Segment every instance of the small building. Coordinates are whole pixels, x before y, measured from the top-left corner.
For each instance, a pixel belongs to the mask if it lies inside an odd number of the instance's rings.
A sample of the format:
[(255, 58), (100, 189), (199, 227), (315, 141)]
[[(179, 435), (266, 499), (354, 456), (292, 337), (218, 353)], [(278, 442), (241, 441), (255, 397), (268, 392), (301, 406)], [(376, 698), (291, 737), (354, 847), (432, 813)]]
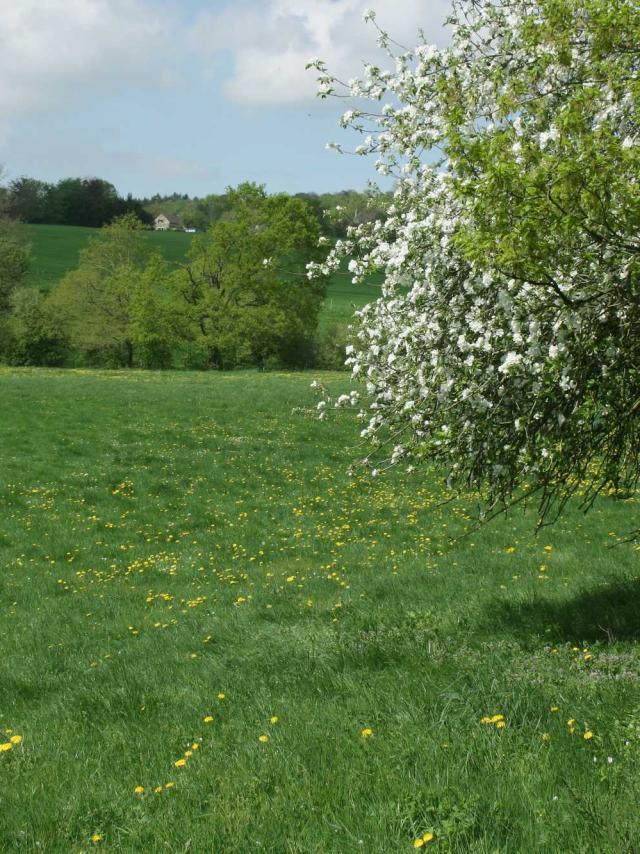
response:
[(176, 219), (162, 213), (154, 218), (154, 230), (162, 231), (173, 230), (183, 230), (182, 224)]

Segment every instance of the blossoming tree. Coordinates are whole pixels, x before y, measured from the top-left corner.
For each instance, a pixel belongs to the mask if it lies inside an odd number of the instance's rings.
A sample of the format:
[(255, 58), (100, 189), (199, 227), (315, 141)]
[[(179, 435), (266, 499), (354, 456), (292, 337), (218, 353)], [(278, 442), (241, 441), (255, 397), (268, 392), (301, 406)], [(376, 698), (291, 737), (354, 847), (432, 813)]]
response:
[[(439, 49), (422, 40), (414, 50), (403, 49), (378, 27), (378, 41), (393, 61), (391, 68), (367, 64), (363, 78), (341, 83), (317, 60), (321, 95), (345, 94), (357, 100), (341, 121), (364, 135), (356, 154), (374, 155), (377, 172), (397, 177), (394, 200), (386, 219), (354, 228), (337, 244), (327, 264), (334, 267), (347, 255), (355, 281), (377, 268), (386, 271), (382, 297), (357, 313), (357, 342), (347, 357), (355, 380), (365, 380), (368, 393), (362, 435), (372, 442), (371, 466), (432, 460), (445, 469), (452, 487), (478, 489), (496, 512), (536, 493), (540, 500), (540, 521), (551, 520), (578, 490), (586, 508), (602, 490), (630, 488), (638, 481), (640, 443), (640, 6), (636, 0), (454, 0), (449, 46)], [(357, 403), (356, 392), (333, 403)]]

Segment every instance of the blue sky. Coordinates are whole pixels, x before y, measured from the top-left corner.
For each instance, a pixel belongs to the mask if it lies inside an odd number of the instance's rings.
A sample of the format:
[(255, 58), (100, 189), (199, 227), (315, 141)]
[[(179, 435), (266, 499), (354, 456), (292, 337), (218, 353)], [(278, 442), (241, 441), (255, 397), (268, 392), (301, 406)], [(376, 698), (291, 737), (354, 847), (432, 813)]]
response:
[(10, 177), (25, 174), (51, 181), (70, 175), (96, 175), (112, 181), (121, 193), (144, 195), (176, 191), (202, 196), (248, 179), (266, 184), (269, 191), (328, 191), (362, 187), (375, 176), (371, 162), (325, 150), (327, 140), (348, 143), (348, 136), (336, 124), (345, 102), (316, 100), (313, 74), (304, 70), (305, 62), (318, 55), (334, 70), (347, 77), (356, 75), (363, 61), (378, 57), (374, 30), (361, 21), (365, 9), (375, 8), (379, 22), (404, 44), (414, 44), (420, 26), (430, 41), (442, 42), (442, 25), (450, 0), (203, 0), (21, 0), (11, 3), (0, 1), (0, 162)]

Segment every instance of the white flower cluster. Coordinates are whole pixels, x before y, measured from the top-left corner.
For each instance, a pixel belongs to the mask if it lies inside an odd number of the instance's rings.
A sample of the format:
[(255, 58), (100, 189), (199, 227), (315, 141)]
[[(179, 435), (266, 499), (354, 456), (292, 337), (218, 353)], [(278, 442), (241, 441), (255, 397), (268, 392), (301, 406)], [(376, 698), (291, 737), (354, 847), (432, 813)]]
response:
[[(378, 173), (397, 177), (395, 196), (386, 220), (351, 228), (321, 267), (310, 267), (309, 274), (330, 272), (347, 256), (354, 281), (362, 281), (374, 270), (385, 271), (382, 297), (357, 313), (357, 344), (347, 355), (354, 379), (365, 384), (369, 396), (361, 435), (372, 442), (371, 465), (428, 458), (444, 464), (451, 483), (485, 489), (489, 497), (505, 502), (524, 479), (552, 493), (554, 478), (579, 475), (617, 439), (605, 423), (616, 419), (620, 400), (640, 398), (640, 378), (629, 363), (630, 348), (640, 345), (639, 66), (631, 32), (625, 54), (623, 32), (605, 57), (598, 27), (575, 3), (567, 2), (567, 38), (548, 27), (549, 0), (455, 0), (450, 47), (439, 49), (427, 43), (393, 57), (393, 71), (367, 64), (364, 77), (344, 83), (345, 95), (382, 103), (381, 109), (349, 109), (341, 124), (354, 128), (363, 114), (376, 127), (355, 151), (374, 156)], [(339, 84), (320, 62), (321, 91), (338, 91)], [(620, 14), (633, 15), (635, 0), (619, 0)], [(344, 394), (336, 403), (353, 405), (357, 398)], [(392, 43), (381, 31), (383, 45)]]

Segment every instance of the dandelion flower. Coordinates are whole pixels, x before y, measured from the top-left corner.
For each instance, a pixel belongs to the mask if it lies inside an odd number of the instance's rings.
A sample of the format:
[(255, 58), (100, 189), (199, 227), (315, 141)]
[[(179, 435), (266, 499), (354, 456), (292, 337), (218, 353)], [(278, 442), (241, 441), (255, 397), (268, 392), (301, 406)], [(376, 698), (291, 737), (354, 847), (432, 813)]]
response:
[(226, 695), (222, 692), (217, 694), (217, 699), (220, 700), (224, 700)]
[(507, 723), (503, 720), (500, 720), (496, 722), (496, 728), (500, 729), (505, 728), (506, 724)]
[(10, 742), (0, 743), (0, 752), (5, 752), (10, 750), (13, 748), (13, 744), (9, 741)]
[(139, 785), (134, 788), (134, 793), (137, 795), (143, 795), (145, 790), (143, 786)]
[(103, 836), (99, 833), (94, 833), (90, 838), (92, 843), (96, 844), (102, 841), (103, 840)]
[(208, 715), (203, 718), (203, 722), (208, 724), (212, 722), (213, 720), (213, 716), (209, 715)]
[(15, 745), (22, 743), (23, 737), (20, 735), (17, 734), (12, 736), (11, 735), (10, 742)]
[(169, 789), (174, 787), (175, 786), (175, 782), (167, 782), (165, 785), (165, 789)]
[(434, 834), (430, 832), (428, 832), (424, 834), (422, 838), (424, 843), (428, 843), (434, 840)]
[(362, 738), (366, 739), (371, 737), (372, 735), (373, 737), (373, 730), (370, 728), (366, 727), (361, 730), (361, 734)]
[(593, 732), (591, 731), (585, 731), (583, 735), (583, 739), (587, 740), (591, 740), (593, 737)]
[(273, 725), (277, 724), (279, 720), (278, 716), (272, 716), (270, 719), (270, 723)]
[(174, 764), (177, 767), (183, 767), (186, 765), (187, 761), (184, 757), (175, 761)]
[(547, 742), (550, 741), (551, 736), (550, 735), (548, 732), (544, 732), (541, 737), (543, 741)]
[(414, 840), (413, 845), (414, 848), (419, 848), (424, 847), (425, 843), (422, 837), (419, 837)]
[(263, 743), (265, 743), (269, 741), (269, 736), (265, 734), (261, 734), (263, 735), (260, 735), (258, 740)]

